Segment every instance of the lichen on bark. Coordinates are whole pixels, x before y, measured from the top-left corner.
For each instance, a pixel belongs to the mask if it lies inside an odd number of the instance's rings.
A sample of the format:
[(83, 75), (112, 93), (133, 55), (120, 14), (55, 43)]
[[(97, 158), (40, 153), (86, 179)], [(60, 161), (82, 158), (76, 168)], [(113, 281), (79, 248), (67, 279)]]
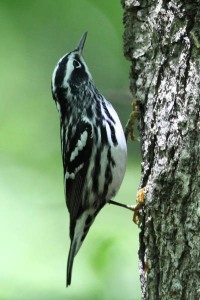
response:
[[(139, 253), (142, 294), (143, 299), (160, 299), (164, 300), (175, 299), (200, 299), (200, 29), (200, 1), (146, 1), (122, 0), (124, 11), (124, 53), (126, 58), (131, 61), (130, 80), (130, 89), (138, 101), (139, 111), (139, 129), (141, 142), (142, 166), (141, 187), (146, 186), (147, 190), (142, 216)], [(144, 271), (144, 265), (148, 265), (148, 272)]]

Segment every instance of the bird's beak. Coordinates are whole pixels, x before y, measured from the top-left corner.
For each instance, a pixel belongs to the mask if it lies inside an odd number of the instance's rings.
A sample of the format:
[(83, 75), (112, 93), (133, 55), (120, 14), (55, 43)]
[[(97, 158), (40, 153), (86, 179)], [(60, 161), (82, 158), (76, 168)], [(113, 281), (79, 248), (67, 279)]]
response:
[(87, 32), (85, 32), (82, 36), (76, 48), (76, 50), (80, 53), (78, 54), (82, 54), (82, 52), (85, 42), (87, 36)]

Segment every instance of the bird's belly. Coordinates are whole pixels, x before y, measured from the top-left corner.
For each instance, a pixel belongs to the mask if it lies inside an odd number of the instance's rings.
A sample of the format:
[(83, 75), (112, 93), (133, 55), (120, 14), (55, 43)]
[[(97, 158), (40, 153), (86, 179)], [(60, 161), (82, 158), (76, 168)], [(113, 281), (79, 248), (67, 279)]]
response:
[[(96, 202), (100, 199), (106, 202), (116, 195), (119, 189), (125, 174), (126, 166), (127, 153), (126, 148), (126, 144), (122, 147), (118, 146), (113, 148), (109, 147), (104, 147), (101, 153), (101, 157), (100, 164), (96, 165), (90, 165), (88, 170), (86, 182), (88, 183), (86, 188), (90, 195), (89, 200), (89, 206)], [(96, 154), (94, 150), (93, 156), (94, 154), (94, 159), (91, 159), (91, 162), (94, 162)], [(99, 169), (98, 172), (94, 172), (96, 167)], [(110, 159), (110, 154), (112, 159)]]
[[(112, 155), (114, 162), (115, 160), (115, 165), (111, 166), (112, 180), (109, 185), (108, 188), (107, 196), (106, 197), (106, 201), (110, 200), (111, 198), (115, 196), (119, 189), (123, 180), (125, 174), (126, 166), (127, 153), (126, 153), (125, 149), (112, 149)], [(106, 182), (107, 178), (106, 179), (107, 175), (102, 174), (102, 176), (104, 176)]]

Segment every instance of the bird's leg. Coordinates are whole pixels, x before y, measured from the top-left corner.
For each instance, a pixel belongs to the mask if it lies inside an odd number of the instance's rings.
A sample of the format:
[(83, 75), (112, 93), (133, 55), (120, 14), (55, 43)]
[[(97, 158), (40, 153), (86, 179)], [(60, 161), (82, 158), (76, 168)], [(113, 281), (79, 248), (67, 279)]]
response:
[(139, 210), (142, 208), (144, 201), (146, 191), (146, 187), (142, 188), (137, 192), (137, 203), (134, 208), (133, 222), (136, 224), (140, 223), (139, 222)]
[(111, 200), (108, 201), (108, 204), (112, 204), (118, 206), (123, 207), (130, 210), (134, 212), (133, 218), (133, 222), (136, 224), (138, 224), (139, 220), (139, 211), (142, 207), (144, 202), (145, 192), (145, 187), (141, 189), (140, 189), (137, 194), (137, 204), (135, 205), (128, 205), (124, 204)]
[(136, 206), (132, 205), (128, 205), (124, 204), (111, 200), (110, 201), (109, 199), (108, 204), (112, 204), (118, 206), (123, 207), (132, 211), (134, 211), (134, 207)]

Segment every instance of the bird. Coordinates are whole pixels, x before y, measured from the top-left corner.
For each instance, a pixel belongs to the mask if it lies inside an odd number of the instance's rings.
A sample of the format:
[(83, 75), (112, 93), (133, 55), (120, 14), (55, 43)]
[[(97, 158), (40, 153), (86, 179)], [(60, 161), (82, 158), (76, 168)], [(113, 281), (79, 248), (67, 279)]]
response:
[[(64, 188), (65, 198), (70, 220), (69, 230), (70, 240), (70, 246), (67, 263), (66, 286), (71, 285), (72, 275), (72, 269), (75, 256), (79, 250), (95, 218), (102, 208), (108, 203), (116, 204), (117, 202), (111, 200), (117, 193), (123, 180), (126, 168), (127, 156), (127, 145), (123, 129), (117, 113), (109, 101), (100, 93), (95, 84), (91, 74), (82, 54), (87, 35), (86, 31), (82, 36), (76, 48), (72, 51), (67, 53), (59, 60), (53, 72), (51, 84), (52, 95), (58, 111), (60, 119), (60, 127), (61, 149), (64, 175)], [(104, 74), (106, 75), (106, 62)]]

